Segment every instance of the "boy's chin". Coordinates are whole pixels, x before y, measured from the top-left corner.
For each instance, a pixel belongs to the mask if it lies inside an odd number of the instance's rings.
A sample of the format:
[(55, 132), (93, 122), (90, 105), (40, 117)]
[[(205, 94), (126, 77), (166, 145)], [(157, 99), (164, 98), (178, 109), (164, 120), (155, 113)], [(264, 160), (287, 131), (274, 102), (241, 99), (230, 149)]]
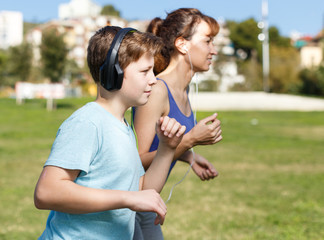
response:
[(138, 107), (136, 106), (141, 106), (145, 105), (148, 101), (148, 99), (144, 100), (137, 102), (135, 106)]

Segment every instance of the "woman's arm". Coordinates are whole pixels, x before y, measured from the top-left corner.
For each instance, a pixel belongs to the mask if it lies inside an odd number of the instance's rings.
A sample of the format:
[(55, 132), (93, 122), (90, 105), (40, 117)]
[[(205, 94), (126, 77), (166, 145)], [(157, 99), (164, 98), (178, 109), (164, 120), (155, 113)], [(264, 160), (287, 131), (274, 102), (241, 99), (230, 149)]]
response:
[(144, 105), (136, 108), (136, 113), (134, 119), (134, 125), (138, 141), (138, 149), (144, 169), (147, 170), (151, 164), (157, 151), (149, 152), (149, 151), (155, 135), (156, 133), (155, 126), (156, 128), (156, 123), (160, 118), (162, 116), (166, 115), (169, 111), (169, 106), (168, 93), (166, 88), (162, 81), (158, 81), (156, 85), (153, 86), (151, 94), (147, 103)]
[[(153, 86), (151, 94), (148, 101), (145, 105), (136, 108), (136, 113), (134, 119), (134, 124), (138, 142), (138, 149), (144, 169), (147, 170), (154, 158), (156, 151), (150, 152), (149, 151), (155, 135), (155, 127), (156, 121), (162, 116), (169, 114), (169, 105), (168, 92), (165, 85), (162, 81), (158, 81), (156, 85)], [(205, 145), (217, 143), (222, 139), (221, 132), (220, 122), (217, 118), (217, 113), (207, 117), (198, 122), (197, 125), (186, 134), (185, 134), (177, 148), (173, 159), (176, 160), (189, 149), (197, 145)]]
[[(198, 122), (196, 126), (187, 133), (185, 134), (177, 148), (173, 159), (176, 160), (189, 149), (197, 145), (205, 145), (214, 144), (222, 140), (220, 121), (217, 118), (217, 113), (205, 118)], [(155, 135), (155, 131), (151, 130), (155, 128), (152, 125), (153, 120), (160, 117), (157, 111), (153, 111), (160, 108), (159, 106), (157, 103), (156, 107), (151, 109), (151, 106), (145, 106), (138, 108), (136, 113), (134, 122), (137, 135), (138, 139), (139, 153), (145, 170), (149, 167), (153, 160), (157, 151), (149, 152), (149, 149), (152, 143), (153, 139)], [(160, 115), (162, 111), (161, 109), (160, 109)]]

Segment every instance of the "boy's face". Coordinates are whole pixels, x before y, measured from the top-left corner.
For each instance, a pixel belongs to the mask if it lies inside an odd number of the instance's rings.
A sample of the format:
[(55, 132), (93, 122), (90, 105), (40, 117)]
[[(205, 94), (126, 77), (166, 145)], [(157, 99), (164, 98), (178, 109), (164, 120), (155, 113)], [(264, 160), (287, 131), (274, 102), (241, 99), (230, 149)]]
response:
[(140, 57), (138, 61), (130, 63), (124, 70), (124, 78), (122, 87), (120, 90), (121, 94), (123, 94), (123, 99), (125, 99), (127, 105), (132, 106), (139, 106), (144, 104), (147, 102), (151, 92), (152, 87), (157, 81), (155, 76), (153, 72), (154, 61), (154, 57), (149, 53), (145, 53), (144, 55)]

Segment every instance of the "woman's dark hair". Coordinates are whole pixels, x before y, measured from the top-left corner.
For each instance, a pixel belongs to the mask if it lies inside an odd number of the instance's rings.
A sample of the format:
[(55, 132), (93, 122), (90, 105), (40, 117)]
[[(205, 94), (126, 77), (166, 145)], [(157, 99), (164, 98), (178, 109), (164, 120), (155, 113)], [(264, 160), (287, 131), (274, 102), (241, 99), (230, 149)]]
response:
[(204, 21), (210, 26), (211, 32), (211, 36), (216, 36), (219, 31), (219, 25), (215, 19), (206, 15), (202, 14), (198, 9), (192, 8), (181, 8), (172, 12), (167, 15), (166, 19), (162, 20), (161, 18), (154, 18), (150, 23), (147, 28), (147, 32), (150, 32), (157, 36), (162, 38), (164, 45), (160, 53), (155, 56), (155, 60), (154, 71), (157, 74), (163, 71), (168, 65), (170, 61), (171, 57), (175, 51), (175, 40), (180, 37), (182, 37), (187, 40), (191, 39), (196, 30), (196, 26), (202, 21)]

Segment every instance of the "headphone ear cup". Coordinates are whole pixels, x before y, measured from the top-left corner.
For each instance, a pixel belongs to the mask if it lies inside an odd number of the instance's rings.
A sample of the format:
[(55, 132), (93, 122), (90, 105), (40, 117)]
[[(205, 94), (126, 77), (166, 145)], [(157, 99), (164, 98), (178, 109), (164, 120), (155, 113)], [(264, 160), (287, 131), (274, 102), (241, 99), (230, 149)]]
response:
[(132, 32), (136, 31), (135, 29), (131, 28), (125, 28), (120, 30), (116, 33), (116, 34), (108, 51), (105, 62), (104, 63), (100, 68), (99, 75), (101, 85), (107, 90), (110, 91), (119, 90), (121, 87), (123, 82), (123, 78), (124, 74), (118, 62), (118, 50), (120, 46), (123, 39), (128, 32)]
[(114, 66), (116, 73), (115, 81), (114, 85), (114, 89), (119, 90), (121, 88), (123, 81), (124, 73), (120, 66), (118, 62), (114, 65)]
[(100, 67), (99, 76), (100, 81), (101, 85), (105, 88), (109, 88), (104, 84), (106, 84), (106, 80), (108, 77), (107, 68), (107, 64), (106, 62)]

